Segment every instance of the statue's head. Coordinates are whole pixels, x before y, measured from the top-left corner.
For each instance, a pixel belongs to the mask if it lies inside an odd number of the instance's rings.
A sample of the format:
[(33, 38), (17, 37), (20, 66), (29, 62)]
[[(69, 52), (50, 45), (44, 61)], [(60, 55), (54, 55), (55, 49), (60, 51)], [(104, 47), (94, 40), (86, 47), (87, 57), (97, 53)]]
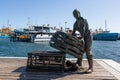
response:
[(80, 10), (79, 12), (76, 8), (73, 12), (73, 15), (77, 20), (80, 16), (81, 18), (80, 12)]

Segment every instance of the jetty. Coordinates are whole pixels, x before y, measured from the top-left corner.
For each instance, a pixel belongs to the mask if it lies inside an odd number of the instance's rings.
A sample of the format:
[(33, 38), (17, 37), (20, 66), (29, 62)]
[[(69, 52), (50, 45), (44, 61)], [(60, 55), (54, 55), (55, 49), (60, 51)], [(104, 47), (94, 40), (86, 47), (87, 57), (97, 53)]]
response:
[[(120, 64), (112, 60), (106, 59), (94, 59), (94, 72), (89, 74), (82, 73), (78, 72), (58, 72), (54, 71), (52, 72), (48, 72), (32, 71), (26, 71), (27, 59), (28, 58), (11, 58), (3, 57), (5, 58), (0, 58), (0, 80), (120, 80)], [(83, 61), (83, 67), (87, 69), (88, 65), (87, 61), (85, 58)], [(71, 61), (75, 61), (75, 59), (71, 59)]]

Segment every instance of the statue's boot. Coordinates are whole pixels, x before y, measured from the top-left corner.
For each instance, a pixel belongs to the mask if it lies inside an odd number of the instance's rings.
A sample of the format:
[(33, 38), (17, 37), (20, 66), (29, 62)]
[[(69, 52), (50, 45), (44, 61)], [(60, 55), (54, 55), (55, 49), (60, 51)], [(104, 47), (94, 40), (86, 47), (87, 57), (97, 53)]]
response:
[(78, 65), (77, 64), (78, 70), (84, 70), (84, 68), (82, 66), (82, 57), (77, 59), (77, 63)]
[(89, 69), (88, 67), (87, 71), (84, 72), (86, 73), (92, 73), (93, 71), (93, 59), (89, 59), (91, 60), (88, 59), (88, 61)]

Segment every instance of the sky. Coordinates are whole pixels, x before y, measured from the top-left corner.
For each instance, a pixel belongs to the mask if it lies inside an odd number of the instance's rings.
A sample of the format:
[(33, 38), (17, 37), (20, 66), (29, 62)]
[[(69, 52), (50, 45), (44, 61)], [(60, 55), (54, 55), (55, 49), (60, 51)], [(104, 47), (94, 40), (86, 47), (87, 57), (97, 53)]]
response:
[(84, 17), (88, 22), (90, 28), (94, 30), (95, 29), (101, 28), (105, 29), (105, 19), (107, 23), (107, 29), (111, 31), (112, 32), (119, 32), (120, 34), (120, 0), (0, 0), (0, 28), (2, 28), (4, 26), (2, 25), (7, 26), (9, 22), (10, 26), (15, 29), (20, 28), (27, 28), (27, 24), (32, 25), (38, 25), (49, 24), (53, 26), (57, 26), (59, 28), (61, 27), (73, 29), (73, 25), (75, 21), (75, 18), (74, 18), (72, 13), (74, 9), (78, 9), (80, 12), (82, 17)]

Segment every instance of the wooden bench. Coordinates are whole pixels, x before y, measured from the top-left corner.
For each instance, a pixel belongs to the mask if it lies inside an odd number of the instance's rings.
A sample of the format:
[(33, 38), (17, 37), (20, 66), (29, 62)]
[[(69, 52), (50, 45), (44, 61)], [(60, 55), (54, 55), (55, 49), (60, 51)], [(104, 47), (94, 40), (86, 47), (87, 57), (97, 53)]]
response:
[(65, 57), (65, 56), (64, 52), (56, 51), (33, 51), (28, 53), (27, 66), (26, 70), (29, 71), (60, 71), (64, 72)]

